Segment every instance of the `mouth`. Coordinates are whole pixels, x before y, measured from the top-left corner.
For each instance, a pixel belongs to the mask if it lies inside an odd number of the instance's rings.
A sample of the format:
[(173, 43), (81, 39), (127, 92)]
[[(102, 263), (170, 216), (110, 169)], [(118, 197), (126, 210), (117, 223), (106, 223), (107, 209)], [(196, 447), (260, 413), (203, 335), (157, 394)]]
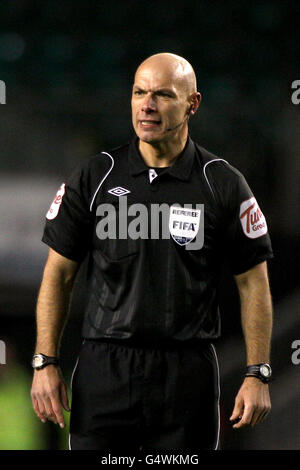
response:
[(139, 125), (144, 129), (152, 129), (156, 128), (160, 126), (161, 122), (160, 120), (139, 120)]

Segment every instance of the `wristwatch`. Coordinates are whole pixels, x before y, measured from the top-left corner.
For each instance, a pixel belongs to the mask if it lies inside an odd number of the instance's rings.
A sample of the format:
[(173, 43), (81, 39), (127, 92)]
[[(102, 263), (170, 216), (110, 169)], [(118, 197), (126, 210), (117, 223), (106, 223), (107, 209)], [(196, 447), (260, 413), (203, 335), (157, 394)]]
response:
[(256, 364), (247, 366), (247, 368), (245, 376), (248, 377), (255, 377), (259, 379), (264, 383), (269, 383), (272, 377), (272, 371), (271, 366), (267, 363), (259, 363), (261, 364)]
[(46, 355), (39, 353), (40, 354), (35, 354), (32, 359), (32, 367), (37, 370), (41, 370), (42, 369), (48, 365), (52, 364), (54, 365), (58, 365), (59, 363), (59, 361), (57, 357), (46, 356)]

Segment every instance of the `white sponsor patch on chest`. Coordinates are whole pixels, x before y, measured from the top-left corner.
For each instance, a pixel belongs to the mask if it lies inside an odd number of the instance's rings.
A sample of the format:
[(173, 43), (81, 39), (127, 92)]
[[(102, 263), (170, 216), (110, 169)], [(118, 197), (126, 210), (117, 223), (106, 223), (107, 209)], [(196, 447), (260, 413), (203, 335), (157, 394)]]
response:
[(241, 203), (240, 208), (240, 215), (239, 215), (244, 234), (249, 238), (254, 239), (260, 237), (268, 232), (267, 224), (265, 218), (258, 205), (255, 197), (251, 197), (251, 198)]
[(170, 209), (169, 226), (169, 230), (171, 235), (175, 242), (181, 245), (186, 245), (192, 241), (196, 236), (199, 230), (200, 224), (201, 210), (197, 209), (183, 208), (175, 206), (171, 206)]
[(46, 217), (49, 221), (50, 220), (54, 219), (57, 215), (62, 202), (63, 197), (65, 193), (65, 183), (63, 183), (60, 187), (46, 215)]

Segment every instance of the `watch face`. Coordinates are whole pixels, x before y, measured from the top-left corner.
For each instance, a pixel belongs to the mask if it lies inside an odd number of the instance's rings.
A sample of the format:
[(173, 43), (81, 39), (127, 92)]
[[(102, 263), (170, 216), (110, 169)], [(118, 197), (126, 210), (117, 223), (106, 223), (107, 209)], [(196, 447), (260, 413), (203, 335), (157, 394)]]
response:
[(270, 377), (271, 373), (270, 367), (267, 365), (264, 365), (260, 366), (260, 372), (263, 376), (267, 378), (268, 377)]
[(33, 367), (35, 368), (40, 367), (44, 364), (44, 360), (43, 356), (39, 355), (36, 355), (33, 359)]

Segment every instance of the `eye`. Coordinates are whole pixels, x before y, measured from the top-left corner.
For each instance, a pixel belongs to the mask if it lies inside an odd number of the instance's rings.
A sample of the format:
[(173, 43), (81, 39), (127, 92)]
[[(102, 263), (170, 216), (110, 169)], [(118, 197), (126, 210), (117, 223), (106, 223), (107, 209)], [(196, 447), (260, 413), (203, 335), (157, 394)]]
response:
[(135, 90), (134, 93), (136, 95), (142, 95), (144, 92), (141, 90)]
[(165, 97), (171, 97), (171, 95), (169, 93), (165, 92), (160, 92), (159, 95)]

